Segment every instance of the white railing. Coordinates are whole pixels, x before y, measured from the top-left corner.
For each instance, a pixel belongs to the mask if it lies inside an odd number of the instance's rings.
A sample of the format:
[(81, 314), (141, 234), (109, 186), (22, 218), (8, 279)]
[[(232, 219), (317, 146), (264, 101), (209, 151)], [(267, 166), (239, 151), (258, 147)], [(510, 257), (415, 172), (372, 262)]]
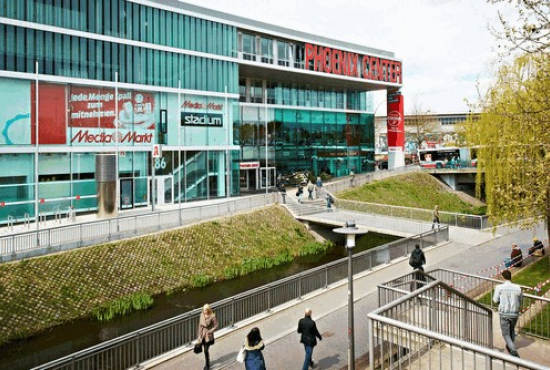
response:
[(276, 203), (278, 199), (278, 193), (265, 194), (235, 198), (215, 204), (181, 208), (173, 210), (87, 222), (41, 229), (0, 237), (0, 262), (10, 261), (32, 256), (42, 255), (60, 250), (64, 250), (117, 240), (123, 238), (141, 235), (151, 232), (187, 225), (202, 220), (230, 215), (239, 212)]

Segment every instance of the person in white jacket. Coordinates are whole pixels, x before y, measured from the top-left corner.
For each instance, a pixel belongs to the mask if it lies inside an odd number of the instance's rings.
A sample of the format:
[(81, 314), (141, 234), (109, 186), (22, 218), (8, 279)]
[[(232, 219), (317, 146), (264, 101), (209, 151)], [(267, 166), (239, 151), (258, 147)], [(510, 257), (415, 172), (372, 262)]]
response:
[(496, 286), (493, 297), (493, 301), (499, 304), (500, 325), (503, 337), (505, 341), (507, 350), (512, 356), (519, 357), (519, 355), (514, 343), (515, 337), (515, 328), (520, 314), (522, 299), (522, 291), (520, 286), (511, 282), (511, 272), (507, 269), (502, 271), (501, 275), (505, 280), (503, 284)]

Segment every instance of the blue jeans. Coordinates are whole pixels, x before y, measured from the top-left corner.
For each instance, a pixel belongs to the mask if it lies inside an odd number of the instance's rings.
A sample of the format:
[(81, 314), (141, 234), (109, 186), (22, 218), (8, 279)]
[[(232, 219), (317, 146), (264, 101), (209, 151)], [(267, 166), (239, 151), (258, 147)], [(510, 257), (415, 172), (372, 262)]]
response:
[(305, 354), (305, 358), (302, 370), (308, 370), (312, 360), (312, 355), (314, 347), (313, 346), (309, 346), (304, 344)]
[(510, 317), (500, 316), (500, 325), (502, 333), (504, 339), (506, 344), (510, 351), (515, 351), (516, 349), (514, 344), (515, 336), (515, 327), (519, 317)]

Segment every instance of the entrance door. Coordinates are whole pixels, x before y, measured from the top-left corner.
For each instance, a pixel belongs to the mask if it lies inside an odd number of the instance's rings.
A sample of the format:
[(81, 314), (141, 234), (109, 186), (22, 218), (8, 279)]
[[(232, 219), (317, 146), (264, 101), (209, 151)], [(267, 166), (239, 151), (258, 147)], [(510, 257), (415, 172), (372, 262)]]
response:
[(240, 172), (240, 186), (241, 190), (253, 190), (257, 189), (256, 184), (257, 186), (257, 169), (247, 169), (243, 170), (243, 168)]
[(130, 209), (134, 207), (133, 184), (133, 179), (120, 179), (120, 209)]
[(169, 204), (173, 203), (173, 178), (170, 176), (161, 176), (155, 177), (156, 193), (156, 204), (159, 205)]
[[(265, 168), (260, 168), (261, 184), (261, 189), (265, 189), (267, 183), (267, 187), (274, 187), (276, 184), (276, 177), (275, 173), (276, 168), (274, 167), (268, 167), (267, 169)], [(266, 179), (266, 175), (267, 173), (267, 177)]]

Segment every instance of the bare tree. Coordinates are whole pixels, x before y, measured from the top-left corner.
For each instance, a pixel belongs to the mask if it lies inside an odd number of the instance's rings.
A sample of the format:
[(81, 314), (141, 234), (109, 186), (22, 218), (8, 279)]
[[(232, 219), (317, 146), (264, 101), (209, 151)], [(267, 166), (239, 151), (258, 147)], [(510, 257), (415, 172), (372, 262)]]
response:
[(440, 134), (439, 126), (439, 122), (436, 116), (431, 114), (429, 110), (425, 110), (416, 102), (411, 113), (405, 116), (405, 129), (408, 140), (415, 143), (418, 149), (422, 148), (422, 144), (427, 140), (430, 134)]
[(512, 4), (511, 12), (505, 12), (499, 11), (500, 26), (498, 29), (493, 27), (491, 29), (496, 38), (502, 42), (500, 53), (518, 52), (526, 53), (548, 52), (550, 49), (550, 1), (546, 0), (487, 0), (488, 3), (497, 5), (504, 4)]

